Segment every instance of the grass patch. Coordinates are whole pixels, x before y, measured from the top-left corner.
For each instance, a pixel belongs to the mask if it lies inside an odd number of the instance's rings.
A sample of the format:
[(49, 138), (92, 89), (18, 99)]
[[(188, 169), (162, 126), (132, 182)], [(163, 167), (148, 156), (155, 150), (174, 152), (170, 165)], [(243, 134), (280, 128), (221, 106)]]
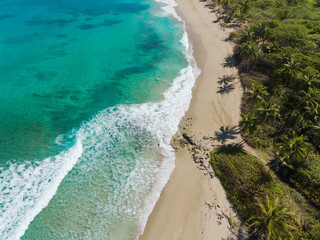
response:
[(240, 151), (240, 152), (231, 154), (224, 152), (219, 152), (215, 154), (214, 167), (215, 171), (227, 192), (227, 196), (234, 206), (242, 220), (246, 221), (248, 219), (258, 211), (257, 207), (251, 203), (256, 202), (256, 198), (263, 198), (266, 192), (272, 192), (281, 195), (282, 193), (277, 186), (273, 183), (271, 174), (266, 169), (260, 160), (249, 154)]
[[(253, 204), (258, 199), (265, 202), (267, 195), (272, 199), (279, 199), (279, 203), (294, 213), (299, 230), (297, 233), (301, 239), (314, 230), (319, 222), (319, 218), (320, 214), (318, 210), (309, 204), (303, 196), (293, 188), (280, 181), (275, 174), (271, 171), (257, 158), (241, 150), (230, 152), (224, 150), (212, 152), (212, 157), (211, 162), (217, 175), (226, 191), (228, 198), (232, 203), (241, 220), (245, 222), (251, 217), (257, 214), (259, 210), (257, 206)], [(311, 226), (308, 231), (306, 226)]]
[(295, 169), (289, 177), (289, 183), (301, 193), (307, 199), (315, 206), (320, 210), (320, 155), (312, 153), (304, 163), (299, 167)]
[(274, 134), (275, 130), (274, 127), (271, 126), (267, 124), (265, 124), (263, 125), (258, 127), (257, 129), (254, 133), (250, 135), (247, 133), (245, 133), (246, 141), (249, 145), (255, 148), (259, 149), (263, 151), (268, 151), (274, 144)]

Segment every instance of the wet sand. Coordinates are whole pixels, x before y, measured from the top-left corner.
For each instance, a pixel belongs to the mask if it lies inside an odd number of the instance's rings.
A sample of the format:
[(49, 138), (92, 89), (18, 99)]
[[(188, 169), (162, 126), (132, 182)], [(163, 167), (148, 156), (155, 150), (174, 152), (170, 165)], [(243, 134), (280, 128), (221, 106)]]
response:
[[(218, 179), (214, 175), (209, 163), (210, 153), (214, 146), (220, 144), (215, 137), (215, 132), (220, 132), (228, 126), (236, 126), (240, 118), (240, 109), (242, 89), (237, 77), (237, 69), (232, 64), (231, 56), (233, 51), (232, 44), (227, 40), (231, 29), (223, 29), (217, 21), (217, 15), (205, 6), (206, 2), (201, 2), (197, 0), (177, 0), (178, 5), (177, 12), (186, 21), (187, 31), (194, 50), (194, 56), (202, 72), (197, 81), (193, 93), (190, 107), (185, 116), (180, 123), (179, 132), (172, 140), (172, 144), (176, 151), (176, 166), (155, 207), (149, 218), (144, 232), (139, 240), (175, 240), (226, 239), (234, 236), (235, 229), (230, 226), (228, 218), (235, 222), (237, 218)], [(222, 79), (229, 79), (227, 84), (223, 83)]]

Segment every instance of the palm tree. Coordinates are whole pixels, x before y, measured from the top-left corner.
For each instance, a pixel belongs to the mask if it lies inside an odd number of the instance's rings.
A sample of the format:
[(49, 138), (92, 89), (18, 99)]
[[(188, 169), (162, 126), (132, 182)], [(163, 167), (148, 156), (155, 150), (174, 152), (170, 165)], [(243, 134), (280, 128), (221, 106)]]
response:
[(266, 91), (268, 90), (261, 84), (258, 84), (256, 87), (255, 84), (252, 84), (251, 90), (247, 91), (245, 94), (247, 97), (246, 101), (252, 105), (259, 105), (263, 102), (265, 102), (264, 97), (266, 97), (270, 94)]
[(248, 221), (253, 223), (249, 226), (255, 230), (249, 239), (254, 239), (258, 237), (269, 240), (279, 240), (283, 237), (292, 237), (291, 231), (296, 229), (287, 222), (293, 219), (293, 215), (286, 211), (285, 207), (279, 207), (276, 199), (272, 204), (267, 195), (267, 203), (265, 207), (259, 200), (257, 204), (261, 213), (257, 216), (251, 217)]
[[(221, 5), (223, 10), (222, 13), (228, 13), (230, 10), (231, 1), (229, 0), (219, 0), (217, 1), (219, 5)], [(220, 7), (220, 9), (219, 12), (221, 9)]]
[(265, 23), (267, 22), (260, 23), (259, 21), (258, 25), (257, 25), (253, 28), (256, 36), (257, 36), (257, 38), (261, 39), (263, 43), (267, 39), (270, 34), (269, 28), (267, 24)]
[(288, 80), (292, 81), (298, 74), (301, 69), (300, 67), (300, 63), (299, 61), (294, 59), (295, 58), (290, 58), (288, 62), (283, 64), (280, 69), (281, 73), (285, 76), (286, 79), (284, 80)]
[(247, 17), (249, 11), (252, 7), (251, 0), (244, 0), (246, 1), (241, 1), (238, 8), (238, 12), (237, 16), (236, 16), (241, 23), (244, 23)]
[(276, 63), (275, 64), (275, 68), (279, 69), (279, 67), (281, 71), (281, 65), (282, 67), (285, 63), (286, 64), (293, 58), (291, 53), (289, 52), (282, 52), (281, 54), (280, 52), (280, 56), (277, 59)]
[(293, 132), (293, 134), (291, 138), (289, 138), (286, 136), (282, 138), (283, 142), (280, 146), (279, 148), (278, 155), (280, 155), (280, 159), (286, 164), (290, 164), (301, 161), (305, 158), (311, 147), (311, 143), (307, 142), (308, 138), (307, 137), (303, 135), (297, 136), (295, 132)]
[(280, 106), (276, 104), (271, 101), (269, 102), (262, 102), (262, 107), (258, 108), (257, 109), (257, 113), (258, 111), (260, 118), (261, 116), (262, 121), (266, 121), (267, 122), (272, 121), (280, 117)]
[(306, 70), (303, 74), (301, 78), (302, 84), (303, 86), (301, 87), (305, 90), (309, 89), (309, 88), (318, 86), (320, 84), (319, 75), (315, 70), (311, 69), (306, 69)]
[(218, 3), (225, 7), (228, 7), (230, 4), (230, 0), (218, 0)]
[(311, 109), (316, 114), (318, 114), (318, 110), (320, 102), (320, 91), (318, 88), (314, 88), (310, 87), (307, 92), (304, 90), (300, 91), (301, 96), (302, 94), (303, 103), (306, 107)]
[(275, 53), (279, 52), (279, 46), (277, 42), (274, 42), (270, 44), (271, 45), (266, 46), (266, 51), (269, 53)]
[(255, 32), (251, 29), (246, 29), (242, 35), (241, 33), (241, 39), (240, 37), (239, 43), (243, 44), (244, 43), (250, 41), (255, 41), (257, 37), (255, 36)]
[(240, 8), (241, 14), (247, 14), (248, 12), (252, 7), (251, 0), (247, 0), (240, 2)]
[(249, 70), (249, 65), (251, 61), (256, 60), (257, 60), (258, 54), (259, 54), (259, 50), (258, 46), (256, 42), (251, 40), (249, 40), (241, 44), (240, 56), (245, 60), (246, 60), (247, 66), (247, 73)]
[(258, 126), (258, 120), (255, 116), (254, 113), (250, 113), (250, 112), (246, 114), (241, 114), (242, 119), (240, 120), (239, 125), (241, 128), (241, 130), (245, 132), (248, 131), (249, 134), (253, 134), (256, 130)]
[(312, 107), (306, 106), (304, 108), (303, 117), (305, 121), (308, 121), (314, 124), (318, 122), (320, 118), (320, 105), (317, 105), (319, 106), (315, 109), (311, 108)]

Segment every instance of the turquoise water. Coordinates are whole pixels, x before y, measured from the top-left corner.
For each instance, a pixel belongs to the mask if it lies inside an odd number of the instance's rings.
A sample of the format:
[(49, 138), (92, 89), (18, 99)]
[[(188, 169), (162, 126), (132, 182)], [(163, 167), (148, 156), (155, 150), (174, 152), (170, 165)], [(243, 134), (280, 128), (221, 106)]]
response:
[(0, 26), (2, 30), (0, 37), (0, 200), (0, 239), (133, 239), (142, 233), (146, 220), (174, 166), (174, 155), (169, 142), (177, 128), (178, 123), (189, 103), (192, 88), (197, 72), (191, 57), (182, 22), (174, 17), (173, 2), (161, 3), (152, 1), (124, 0), (41, 0), (1, 0), (0, 5)]

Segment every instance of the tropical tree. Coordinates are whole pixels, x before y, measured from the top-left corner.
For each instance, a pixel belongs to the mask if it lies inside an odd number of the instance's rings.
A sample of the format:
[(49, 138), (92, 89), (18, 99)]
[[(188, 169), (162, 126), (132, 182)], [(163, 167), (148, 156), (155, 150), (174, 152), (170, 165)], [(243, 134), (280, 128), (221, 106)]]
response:
[(303, 135), (297, 136), (295, 132), (293, 132), (293, 134), (291, 138), (286, 137), (288, 136), (283, 136), (282, 139), (282, 143), (279, 147), (279, 151), (276, 153), (280, 156), (280, 160), (286, 164), (290, 164), (301, 161), (303, 160), (309, 151), (308, 150), (312, 147), (310, 143), (307, 141), (308, 139), (307, 137)]
[(258, 46), (256, 42), (251, 40), (249, 40), (241, 44), (240, 56), (246, 61), (247, 65), (247, 73), (249, 70), (249, 65), (253, 60), (257, 60), (258, 54), (259, 54), (259, 50)]
[(262, 120), (267, 122), (272, 121), (280, 117), (280, 106), (276, 104), (271, 101), (267, 102), (262, 102), (262, 107), (258, 108), (257, 107), (257, 111)]
[(250, 28), (251, 29), (247, 29), (240, 35), (239, 44), (244, 44), (246, 42), (251, 41), (255, 41), (257, 37), (255, 36), (255, 32)]
[(318, 122), (320, 118), (320, 105), (318, 105), (318, 107), (314, 109), (308, 106), (305, 106), (304, 108), (303, 117), (305, 121), (308, 121), (314, 124), (314, 123), (318, 123)]
[(310, 108), (315, 114), (318, 114), (318, 110), (320, 102), (320, 90), (317, 88), (313, 88), (310, 87), (308, 90), (308, 91), (303, 90), (299, 92), (302, 96), (303, 104), (304, 104), (306, 108)]
[(248, 15), (249, 10), (252, 8), (251, 0), (246, 0), (244, 1), (240, 1), (238, 8), (238, 15), (237, 13), (236, 17), (240, 22), (245, 22), (246, 19)]
[(223, 14), (227, 13), (227, 14), (229, 13), (231, 9), (230, 10), (231, 6), (231, 0), (217, 0), (218, 4), (222, 6), (222, 13), (225, 13)]
[(230, 0), (218, 0), (218, 3), (225, 7), (229, 7), (230, 5)]
[(262, 40), (263, 42), (269, 37), (270, 33), (268, 25), (264, 21), (263, 23), (259, 22), (256, 26), (253, 27), (253, 32), (254, 30), (255, 35), (257, 38)]
[(264, 50), (269, 53), (277, 53), (279, 50), (279, 46), (277, 42), (274, 42), (269, 45), (265, 47), (267, 48)]
[(262, 84), (258, 84), (256, 87), (255, 84), (252, 84), (252, 86), (250, 90), (245, 93), (245, 94), (247, 97), (246, 101), (252, 105), (259, 105), (263, 102), (265, 102), (264, 97), (266, 97), (270, 94), (267, 91), (266, 86), (265, 88)]
[(314, 87), (319, 86), (320, 82), (319, 77), (319, 75), (317, 71), (313, 69), (307, 68), (302, 75), (301, 78), (302, 85), (302, 89), (307, 90), (312, 87)]
[(247, 14), (252, 7), (252, 5), (251, 0), (247, 0), (243, 1), (240, 1), (240, 8), (241, 14)]
[(241, 114), (242, 119), (240, 120), (239, 125), (240, 126), (242, 131), (247, 132), (250, 134), (253, 134), (256, 130), (258, 126), (258, 120), (255, 116), (254, 113), (250, 113), (250, 112), (246, 114)]
[(283, 64), (280, 69), (281, 73), (284, 75), (285, 79), (285, 80), (290, 81), (294, 80), (297, 76), (301, 69), (300, 66), (300, 62), (297, 60), (293, 58), (290, 58), (288, 62)]
[(280, 69), (281, 72), (281, 67), (285, 64), (286, 64), (293, 58), (291, 53), (289, 52), (281, 52), (279, 55), (275, 64), (275, 68)]
[(257, 205), (261, 213), (256, 216), (251, 217), (248, 221), (251, 223), (250, 227), (253, 228), (254, 232), (249, 239), (254, 239), (258, 237), (262, 239), (273, 240), (279, 240), (285, 237), (291, 237), (292, 235), (291, 231), (296, 229), (288, 222), (293, 220), (293, 216), (292, 213), (287, 212), (287, 210), (283, 207), (278, 206), (278, 202), (276, 199), (272, 204), (270, 201), (268, 195), (266, 205), (265, 207), (259, 199)]

